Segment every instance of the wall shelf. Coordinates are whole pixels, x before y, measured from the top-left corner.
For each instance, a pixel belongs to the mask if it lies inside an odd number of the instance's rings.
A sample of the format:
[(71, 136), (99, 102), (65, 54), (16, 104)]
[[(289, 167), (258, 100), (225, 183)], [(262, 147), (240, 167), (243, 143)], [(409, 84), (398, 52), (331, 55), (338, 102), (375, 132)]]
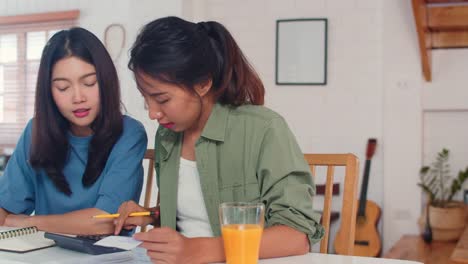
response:
[(468, 0), (412, 0), (412, 4), (418, 39), (422, 66), (422, 70), (425, 80), (430, 82), (432, 80), (431, 67), (431, 49), (438, 49), (463, 48), (468, 48)]

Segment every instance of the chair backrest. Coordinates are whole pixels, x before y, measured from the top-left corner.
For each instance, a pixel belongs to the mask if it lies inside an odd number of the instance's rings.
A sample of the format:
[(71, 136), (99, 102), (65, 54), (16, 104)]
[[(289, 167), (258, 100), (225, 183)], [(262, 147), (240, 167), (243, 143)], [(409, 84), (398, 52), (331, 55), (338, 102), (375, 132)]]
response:
[(342, 207), (340, 212), (341, 220), (341, 224), (338, 232), (344, 243), (344, 250), (341, 254), (349, 255), (353, 254), (355, 234), (357, 206), (357, 188), (359, 168), (359, 160), (355, 155), (351, 154), (304, 154), (305, 159), (309, 165), (313, 176), (315, 177), (316, 171), (316, 167), (327, 167), (323, 213), (322, 218), (322, 224), (325, 229), (325, 235), (320, 244), (320, 253), (328, 253), (328, 244), (330, 229), (331, 206), (334, 183), (334, 169), (338, 166), (344, 166), (345, 168), (344, 188), (342, 202)]
[[(325, 196), (326, 185), (324, 184), (316, 184), (316, 196)], [(333, 197), (337, 197), (340, 196), (340, 183), (333, 183), (332, 191), (332, 195)], [(331, 225), (336, 221), (338, 220), (340, 215), (339, 211), (333, 210), (331, 212), (330, 221), (330, 225)], [(323, 215), (323, 211), (319, 211), (322, 215)], [(322, 220), (321, 218), (321, 222), (322, 224)]]
[[(150, 207), (151, 198), (153, 186), (154, 172), (154, 164), (155, 156), (154, 149), (147, 149), (147, 150), (144, 156), (144, 160), (148, 160), (148, 168), (146, 176), (146, 185), (144, 197), (144, 202), (143, 206), (146, 208)], [(141, 231), (144, 232), (146, 231), (146, 227), (141, 227)]]
[(148, 149), (145, 154), (144, 156), (144, 160), (148, 160), (148, 169), (146, 179), (146, 184), (144, 200), (144, 207), (148, 207), (150, 206), (151, 196), (153, 186), (154, 172), (154, 149)]

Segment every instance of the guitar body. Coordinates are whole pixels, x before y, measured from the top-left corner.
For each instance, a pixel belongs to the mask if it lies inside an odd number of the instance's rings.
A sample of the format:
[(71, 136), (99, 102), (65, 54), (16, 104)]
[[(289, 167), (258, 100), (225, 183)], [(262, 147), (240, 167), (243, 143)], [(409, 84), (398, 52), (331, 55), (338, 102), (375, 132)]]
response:
[[(353, 255), (358, 256), (376, 257), (380, 254), (381, 248), (381, 243), (377, 227), (381, 212), (381, 211), (377, 204), (371, 201), (367, 200), (367, 191), (369, 179), (371, 160), (376, 148), (377, 140), (373, 138), (368, 140), (366, 155), (366, 159), (360, 197), (358, 201), (359, 206), (358, 206), (355, 231)], [(342, 233), (340, 228), (335, 239), (335, 251), (339, 254), (346, 254), (346, 249), (350, 247), (349, 235)]]
[(367, 200), (366, 205), (365, 217), (358, 216), (356, 223), (354, 253), (353, 255), (358, 256), (362, 256), (375, 257), (379, 256), (381, 249), (381, 243), (377, 227), (378, 222), (380, 218), (381, 212), (379, 206), (375, 203), (371, 201)]
[[(365, 217), (358, 216), (356, 220), (355, 239), (353, 256), (359, 256), (376, 257), (380, 254), (381, 248), (381, 242), (377, 228), (377, 225), (380, 218), (381, 212), (379, 206), (375, 203), (371, 201), (367, 200), (366, 203), (366, 212)], [(346, 245), (343, 233), (339, 230), (336, 236), (334, 244), (336, 253), (340, 254), (344, 254), (346, 250)]]

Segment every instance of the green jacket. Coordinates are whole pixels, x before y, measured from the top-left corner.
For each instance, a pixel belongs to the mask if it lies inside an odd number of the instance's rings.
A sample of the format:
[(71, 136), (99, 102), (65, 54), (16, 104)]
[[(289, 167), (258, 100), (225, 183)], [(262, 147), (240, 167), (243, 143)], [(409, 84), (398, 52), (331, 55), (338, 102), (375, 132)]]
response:
[[(281, 116), (265, 107), (248, 105), (233, 108), (216, 104), (199, 139), (195, 144), (196, 161), (199, 172), (203, 195), (213, 234), (219, 237), (221, 233), (217, 207), (223, 202), (244, 201), (264, 202), (265, 206), (265, 226), (286, 225), (307, 234), (311, 245), (323, 238), (324, 230), (319, 223), (321, 216), (312, 209), (312, 199), (315, 194), (315, 189), (310, 170), (292, 133)], [(157, 132), (155, 141), (157, 180), (160, 193), (161, 226), (166, 226), (176, 229), (177, 188), (183, 134), (175, 132), (160, 126)]]

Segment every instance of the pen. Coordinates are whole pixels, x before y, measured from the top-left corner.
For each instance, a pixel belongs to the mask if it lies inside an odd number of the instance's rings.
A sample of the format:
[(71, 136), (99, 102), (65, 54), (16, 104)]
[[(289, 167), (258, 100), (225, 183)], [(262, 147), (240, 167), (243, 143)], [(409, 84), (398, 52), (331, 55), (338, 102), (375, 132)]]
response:
[[(159, 215), (159, 211), (147, 211), (145, 212), (138, 212), (130, 213), (129, 215), (130, 217), (141, 216), (148, 216)], [(92, 217), (94, 218), (116, 218), (120, 216), (120, 214), (99, 214), (101, 215), (96, 215)]]

